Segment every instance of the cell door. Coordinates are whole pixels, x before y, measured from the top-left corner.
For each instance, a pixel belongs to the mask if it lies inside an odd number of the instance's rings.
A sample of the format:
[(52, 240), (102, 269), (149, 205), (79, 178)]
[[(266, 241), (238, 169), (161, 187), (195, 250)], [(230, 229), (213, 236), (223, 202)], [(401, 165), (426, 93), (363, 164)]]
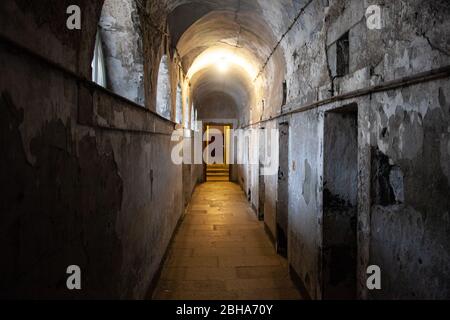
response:
[(277, 252), (282, 256), (287, 257), (288, 251), (288, 240), (287, 236), (288, 232), (288, 204), (289, 196), (288, 192), (289, 172), (289, 126), (286, 122), (279, 125), (279, 159), (278, 182), (277, 212), (276, 217), (276, 242)]

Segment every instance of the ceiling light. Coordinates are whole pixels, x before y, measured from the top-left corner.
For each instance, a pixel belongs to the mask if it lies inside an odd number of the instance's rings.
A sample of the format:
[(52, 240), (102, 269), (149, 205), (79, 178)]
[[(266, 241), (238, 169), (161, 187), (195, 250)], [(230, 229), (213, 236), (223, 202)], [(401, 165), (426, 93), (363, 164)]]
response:
[(225, 57), (221, 57), (217, 63), (217, 69), (222, 73), (228, 72), (229, 66), (227, 59)]
[(248, 74), (249, 78), (252, 79), (256, 78), (258, 72), (253, 61), (248, 59), (250, 57), (243, 55), (238, 55), (233, 51), (229, 49), (217, 48), (212, 48), (206, 50), (197, 57), (189, 69), (187, 75), (188, 79), (192, 79), (196, 73), (207, 68), (212, 67), (218, 72), (223, 73), (230, 71), (231, 67), (238, 67), (243, 71)]

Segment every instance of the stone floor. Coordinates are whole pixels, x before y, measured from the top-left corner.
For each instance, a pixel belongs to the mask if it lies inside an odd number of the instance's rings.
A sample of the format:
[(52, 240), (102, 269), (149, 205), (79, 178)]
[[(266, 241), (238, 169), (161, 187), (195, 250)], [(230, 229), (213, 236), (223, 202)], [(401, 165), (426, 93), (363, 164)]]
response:
[(301, 297), (288, 276), (288, 268), (286, 260), (277, 255), (269, 239), (264, 231), (263, 224), (257, 220), (244, 195), (238, 185), (228, 182), (210, 182), (199, 186), (193, 196), (188, 213), (185, 217), (173, 242), (153, 299), (198, 300), (237, 300), (300, 299)]

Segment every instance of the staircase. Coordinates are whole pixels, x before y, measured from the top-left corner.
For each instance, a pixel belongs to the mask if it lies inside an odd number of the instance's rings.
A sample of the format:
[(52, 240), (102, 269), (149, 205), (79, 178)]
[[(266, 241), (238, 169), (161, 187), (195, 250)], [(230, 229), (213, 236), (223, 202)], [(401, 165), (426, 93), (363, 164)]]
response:
[(229, 165), (215, 164), (213, 165), (207, 165), (207, 170), (206, 174), (208, 182), (212, 182), (229, 181), (230, 169)]

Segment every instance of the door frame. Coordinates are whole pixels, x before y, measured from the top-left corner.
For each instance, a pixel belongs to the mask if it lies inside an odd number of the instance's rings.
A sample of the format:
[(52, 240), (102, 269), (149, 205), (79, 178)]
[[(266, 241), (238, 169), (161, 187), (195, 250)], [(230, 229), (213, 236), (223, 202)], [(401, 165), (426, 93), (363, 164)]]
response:
[[(231, 131), (234, 127), (232, 123), (222, 123), (211, 121), (213, 122), (207, 122), (203, 123), (203, 135), (208, 132), (207, 131), (207, 127), (210, 126), (222, 126), (224, 127), (228, 126)], [(206, 148), (208, 144), (206, 143), (210, 142), (204, 141), (202, 143), (203, 147), (202, 151), (202, 155), (203, 171), (204, 181), (207, 182), (207, 166), (203, 158), (203, 152)], [(229, 168), (229, 180), (231, 183), (232, 179), (232, 169), (231, 164), (228, 164)], [(225, 138), (224, 140), (224, 149), (225, 147)], [(202, 135), (202, 140), (203, 140), (203, 136)], [(230, 136), (230, 140), (231, 142), (231, 138)]]
[(289, 173), (289, 149), (290, 129), (290, 125), (288, 121), (284, 121), (277, 124), (280, 133), (279, 140), (279, 144), (281, 141), (281, 126), (285, 126), (287, 130), (286, 134), (287, 136), (287, 143), (286, 145), (287, 155), (286, 180), (286, 195), (285, 206), (286, 230), (284, 230), (284, 244), (280, 240), (280, 236), (279, 232), (280, 226), (279, 222), (280, 210), (281, 210), (279, 206), (280, 185), (279, 180), (280, 182), (281, 165), (280, 161), (281, 157), (281, 148), (279, 148), (279, 153), (278, 157), (279, 163), (277, 182), (278, 183), (277, 192), (276, 210), (275, 221), (275, 244), (277, 253), (284, 257), (288, 258), (288, 252), (289, 248), (288, 244), (289, 222)]

